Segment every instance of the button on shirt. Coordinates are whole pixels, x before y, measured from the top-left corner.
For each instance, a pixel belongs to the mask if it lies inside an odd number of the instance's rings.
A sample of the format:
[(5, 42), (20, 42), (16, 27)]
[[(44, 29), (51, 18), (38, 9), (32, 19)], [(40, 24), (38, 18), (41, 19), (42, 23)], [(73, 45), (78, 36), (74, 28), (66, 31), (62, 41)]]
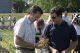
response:
[(47, 36), (51, 38), (49, 38), (50, 40), (50, 46), (51, 46), (59, 51), (59, 53), (61, 53), (62, 50), (63, 52), (63, 50), (68, 48), (70, 45), (70, 38), (73, 42), (76, 41), (77, 41), (77, 36), (76, 31), (72, 24), (68, 23), (65, 21), (64, 20), (60, 26), (59, 26), (53, 23), (51, 23), (48, 25), (46, 27), (44, 31), (43, 37), (46, 37), (47, 33), (49, 36)]
[[(22, 41), (23, 39), (26, 43), (27, 42), (31, 43), (35, 45), (35, 37), (36, 33), (34, 25), (35, 24), (31, 22), (27, 17), (26, 15), (25, 17), (21, 19), (15, 24), (14, 31), (14, 43), (16, 47), (21, 47), (23, 46), (16, 45), (15, 40), (16, 36), (18, 36), (22, 38)], [(22, 44), (23, 44), (23, 43), (22, 42)]]

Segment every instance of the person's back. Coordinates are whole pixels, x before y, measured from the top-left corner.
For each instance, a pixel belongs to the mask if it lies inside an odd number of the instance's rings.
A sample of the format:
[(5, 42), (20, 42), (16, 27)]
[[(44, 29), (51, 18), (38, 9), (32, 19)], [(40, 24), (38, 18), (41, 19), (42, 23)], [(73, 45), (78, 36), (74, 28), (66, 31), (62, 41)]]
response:
[(12, 21), (12, 16), (10, 14), (8, 20), (11, 21)]

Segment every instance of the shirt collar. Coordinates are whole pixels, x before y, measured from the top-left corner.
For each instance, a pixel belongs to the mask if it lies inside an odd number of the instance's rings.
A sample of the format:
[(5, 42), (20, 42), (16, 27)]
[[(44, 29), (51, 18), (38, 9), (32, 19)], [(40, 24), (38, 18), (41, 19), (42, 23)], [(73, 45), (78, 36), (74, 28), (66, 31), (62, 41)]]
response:
[(27, 21), (27, 23), (32, 24), (34, 22), (30, 22), (32, 21), (27, 17), (29, 16), (25, 16), (25, 17)]
[(62, 25), (58, 25), (54, 23), (54, 26), (61, 26), (66, 24), (66, 21), (64, 21), (60, 24)]

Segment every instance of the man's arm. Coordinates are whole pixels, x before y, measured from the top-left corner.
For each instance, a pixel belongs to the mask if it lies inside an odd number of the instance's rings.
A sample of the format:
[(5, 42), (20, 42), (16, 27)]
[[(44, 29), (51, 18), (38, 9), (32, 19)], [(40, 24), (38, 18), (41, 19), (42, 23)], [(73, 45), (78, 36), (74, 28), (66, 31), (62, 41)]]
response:
[(70, 51), (75, 48), (78, 44), (78, 40), (74, 42), (73, 43), (67, 50)]
[(58, 50), (53, 48), (54, 47), (49, 46), (50, 51), (53, 53), (59, 53)]
[(21, 46), (24, 47), (29, 47), (36, 48), (34, 47), (38, 48), (42, 48), (41, 46), (37, 46), (40, 44), (38, 43), (34, 46), (35, 45), (28, 42), (23, 41), (21, 37), (17, 36), (16, 37), (16, 44)]
[(21, 37), (17, 36), (16, 37), (16, 44), (24, 47), (34, 47), (34, 45), (30, 43), (23, 41)]
[(73, 42), (73, 44), (68, 48), (62, 51), (62, 53), (68, 53), (78, 45), (78, 39), (76, 31), (73, 25), (71, 25), (70, 36), (70, 38)]
[(78, 41), (77, 41), (73, 42), (73, 43), (70, 47), (65, 50), (62, 51), (62, 53), (68, 53), (78, 45)]

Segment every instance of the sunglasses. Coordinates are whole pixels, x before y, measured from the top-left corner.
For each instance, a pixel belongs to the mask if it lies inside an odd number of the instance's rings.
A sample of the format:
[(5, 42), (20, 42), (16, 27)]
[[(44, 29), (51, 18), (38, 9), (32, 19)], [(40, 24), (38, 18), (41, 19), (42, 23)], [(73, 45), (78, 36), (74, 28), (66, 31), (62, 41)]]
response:
[(50, 18), (55, 19), (57, 17), (52, 17)]

